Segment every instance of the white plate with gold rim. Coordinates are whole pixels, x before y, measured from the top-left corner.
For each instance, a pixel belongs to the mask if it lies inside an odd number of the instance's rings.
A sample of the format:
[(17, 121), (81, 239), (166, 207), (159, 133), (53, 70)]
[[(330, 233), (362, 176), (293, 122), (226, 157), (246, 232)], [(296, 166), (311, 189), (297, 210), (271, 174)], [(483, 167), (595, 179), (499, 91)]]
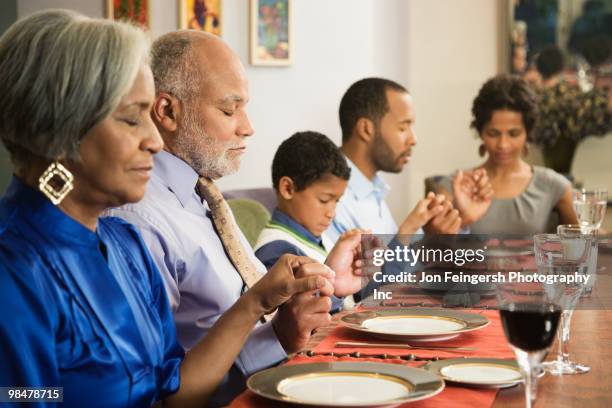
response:
[(457, 358), (430, 362), (423, 368), (441, 377), (446, 381), (477, 387), (486, 388), (505, 388), (513, 386), (523, 382), (523, 379), (516, 361), (491, 358)]
[(284, 365), (257, 372), (247, 380), (247, 387), (253, 392), (265, 398), (290, 403), (331, 407), (376, 407), (391, 406), (432, 397), (442, 391), (444, 384), (440, 377), (426, 370), (399, 365), (368, 362), (334, 362), (332, 363), (319, 363)]
[(339, 320), (342, 325), (351, 329), (379, 338), (394, 340), (419, 341), (439, 341), (452, 339), (463, 333), (483, 328), (489, 324), (489, 320), (483, 315), (446, 309), (430, 309), (420, 308), (418, 309), (387, 309), (352, 313), (344, 316)]

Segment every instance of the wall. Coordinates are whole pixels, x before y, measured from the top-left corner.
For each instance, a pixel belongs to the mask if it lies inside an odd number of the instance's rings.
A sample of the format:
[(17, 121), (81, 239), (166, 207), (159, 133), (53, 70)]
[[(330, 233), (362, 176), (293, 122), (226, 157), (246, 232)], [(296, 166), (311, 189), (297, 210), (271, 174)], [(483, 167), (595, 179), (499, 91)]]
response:
[(92, 17), (102, 17), (104, 14), (106, 0), (81, 0), (83, 1), (75, 0), (17, 0), (18, 6), (18, 19), (40, 10), (50, 8), (62, 8), (71, 9)]
[(406, 47), (408, 55), (408, 84), (414, 97), (416, 108), (416, 130), (418, 141), (405, 181), (404, 198), (405, 206), (410, 209), (423, 194), (423, 179), (434, 174), (446, 174), (461, 168), (473, 167), (482, 161), (477, 153), (479, 143), (475, 135), (469, 128), (471, 117), (470, 112), (472, 101), (484, 81), (498, 72), (499, 66), (498, 45), (501, 41), (500, 36), (501, 17), (500, 8), (503, 2), (486, 0), (459, 1), (451, 0), (412, 1), (409, 6), (407, 23), (408, 29)]
[(368, 0), (294, 0), (294, 17), (295, 62), (292, 66), (282, 68), (256, 67), (248, 65), (248, 9), (237, 6), (238, 2), (226, 2), (225, 38), (238, 53), (245, 64), (250, 81), (251, 99), (249, 110), (256, 132), (249, 144), (249, 150), (243, 160), (241, 169), (237, 174), (220, 180), (223, 188), (235, 188), (271, 185), (270, 166), (276, 148), (285, 139), (295, 132), (301, 130), (318, 130), (340, 144), (341, 137), (337, 114), (338, 105), (342, 95), (351, 83), (365, 76), (388, 76), (401, 82), (405, 81), (406, 53), (403, 45), (406, 31), (402, 21), (406, 2), (402, 0), (386, 0), (383, 7), (376, 7), (380, 2)]
[[(250, 82), (251, 102), (248, 109), (257, 134), (249, 141), (249, 149), (237, 174), (220, 180), (221, 187), (227, 189), (271, 185), (270, 164), (277, 146), (295, 131), (310, 129), (320, 131), (339, 143), (340, 133), (337, 116), (338, 104), (343, 93), (351, 83), (365, 76), (386, 76), (405, 83), (408, 53), (405, 47), (407, 2), (403, 0), (386, 0), (382, 2), (371, 0), (294, 0), (294, 23), (295, 61), (291, 67), (256, 67), (248, 65), (248, 9), (246, 1), (225, 0), (223, 14), (224, 38), (239, 55), (246, 67)], [(91, 16), (104, 16), (104, 2), (100, 0), (18, 0), (18, 15), (24, 16), (43, 8), (60, 7), (71, 8)], [(151, 26), (154, 38), (177, 27), (177, 9), (175, 1), (153, 0), (151, 4)], [(392, 187), (397, 183), (397, 177), (388, 177)]]
[[(416, 129), (419, 139), (413, 160), (401, 175), (384, 175), (385, 180), (393, 187), (388, 201), (395, 216), (400, 221), (423, 193), (423, 178), (428, 175), (447, 172), (479, 163), (476, 154), (477, 144), (468, 131), (470, 103), (480, 84), (497, 70), (498, 29), (500, 1), (412, 0), (294, 0), (294, 18), (295, 63), (288, 68), (255, 67), (248, 65), (248, 2), (241, 0), (224, 0), (224, 38), (239, 55), (245, 64), (250, 81), (251, 102), (248, 109), (256, 131), (249, 143), (249, 148), (238, 173), (221, 180), (221, 187), (227, 189), (270, 185), (270, 164), (277, 145), (295, 131), (309, 129), (323, 132), (339, 143), (340, 133), (337, 116), (338, 104), (343, 93), (351, 83), (363, 77), (376, 75), (391, 78), (408, 86), (415, 98), (417, 113)], [(104, 0), (18, 0), (18, 13), (20, 17), (45, 7), (67, 7), (96, 17), (104, 16)], [(174, 0), (151, 0), (152, 33), (154, 37), (177, 28), (177, 8)]]

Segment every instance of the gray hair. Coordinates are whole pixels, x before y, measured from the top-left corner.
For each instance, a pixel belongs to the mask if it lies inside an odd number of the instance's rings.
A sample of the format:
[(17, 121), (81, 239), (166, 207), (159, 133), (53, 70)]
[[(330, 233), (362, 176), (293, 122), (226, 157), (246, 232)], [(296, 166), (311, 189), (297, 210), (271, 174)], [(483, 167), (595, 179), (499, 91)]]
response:
[(191, 30), (179, 30), (162, 36), (153, 42), (151, 53), (151, 67), (154, 77), (156, 93), (165, 92), (177, 97), (180, 101), (188, 101), (198, 94), (202, 80), (201, 71), (194, 62), (195, 56), (193, 50), (193, 46), (196, 41), (207, 38), (207, 34)]
[(31, 15), (16, 22), (0, 38), (0, 137), (11, 154), (11, 158), (17, 167), (24, 166), (32, 155), (52, 159), (69, 158), (78, 161), (80, 141), (87, 133), (115, 110), (121, 99), (130, 89), (143, 62), (147, 60), (149, 45), (148, 36), (141, 30), (128, 24), (99, 19), (91, 19), (69, 10), (45, 10)]

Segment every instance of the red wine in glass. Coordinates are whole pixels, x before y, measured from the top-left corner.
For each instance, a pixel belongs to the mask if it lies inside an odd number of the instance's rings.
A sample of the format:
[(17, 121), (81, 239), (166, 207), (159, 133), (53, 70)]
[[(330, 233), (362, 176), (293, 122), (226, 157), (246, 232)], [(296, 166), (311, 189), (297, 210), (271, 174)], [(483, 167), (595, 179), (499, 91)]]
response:
[(561, 313), (560, 309), (551, 305), (517, 304), (513, 304), (511, 310), (501, 310), (500, 315), (505, 334), (509, 342), (515, 347), (526, 352), (546, 349), (551, 345), (555, 337), (559, 322)]

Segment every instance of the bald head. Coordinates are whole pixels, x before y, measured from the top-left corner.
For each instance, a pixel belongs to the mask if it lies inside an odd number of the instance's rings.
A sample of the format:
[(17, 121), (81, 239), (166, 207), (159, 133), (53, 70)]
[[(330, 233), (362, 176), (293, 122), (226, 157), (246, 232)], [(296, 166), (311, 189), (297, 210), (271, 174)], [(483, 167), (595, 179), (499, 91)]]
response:
[(156, 92), (165, 92), (173, 95), (182, 101), (187, 101), (197, 94), (201, 94), (206, 86), (218, 79), (220, 75), (227, 76), (237, 76), (241, 79), (245, 78), (244, 68), (238, 57), (225, 42), (218, 37), (209, 33), (193, 30), (179, 30), (159, 37), (153, 44), (151, 52), (151, 65), (155, 82)]

